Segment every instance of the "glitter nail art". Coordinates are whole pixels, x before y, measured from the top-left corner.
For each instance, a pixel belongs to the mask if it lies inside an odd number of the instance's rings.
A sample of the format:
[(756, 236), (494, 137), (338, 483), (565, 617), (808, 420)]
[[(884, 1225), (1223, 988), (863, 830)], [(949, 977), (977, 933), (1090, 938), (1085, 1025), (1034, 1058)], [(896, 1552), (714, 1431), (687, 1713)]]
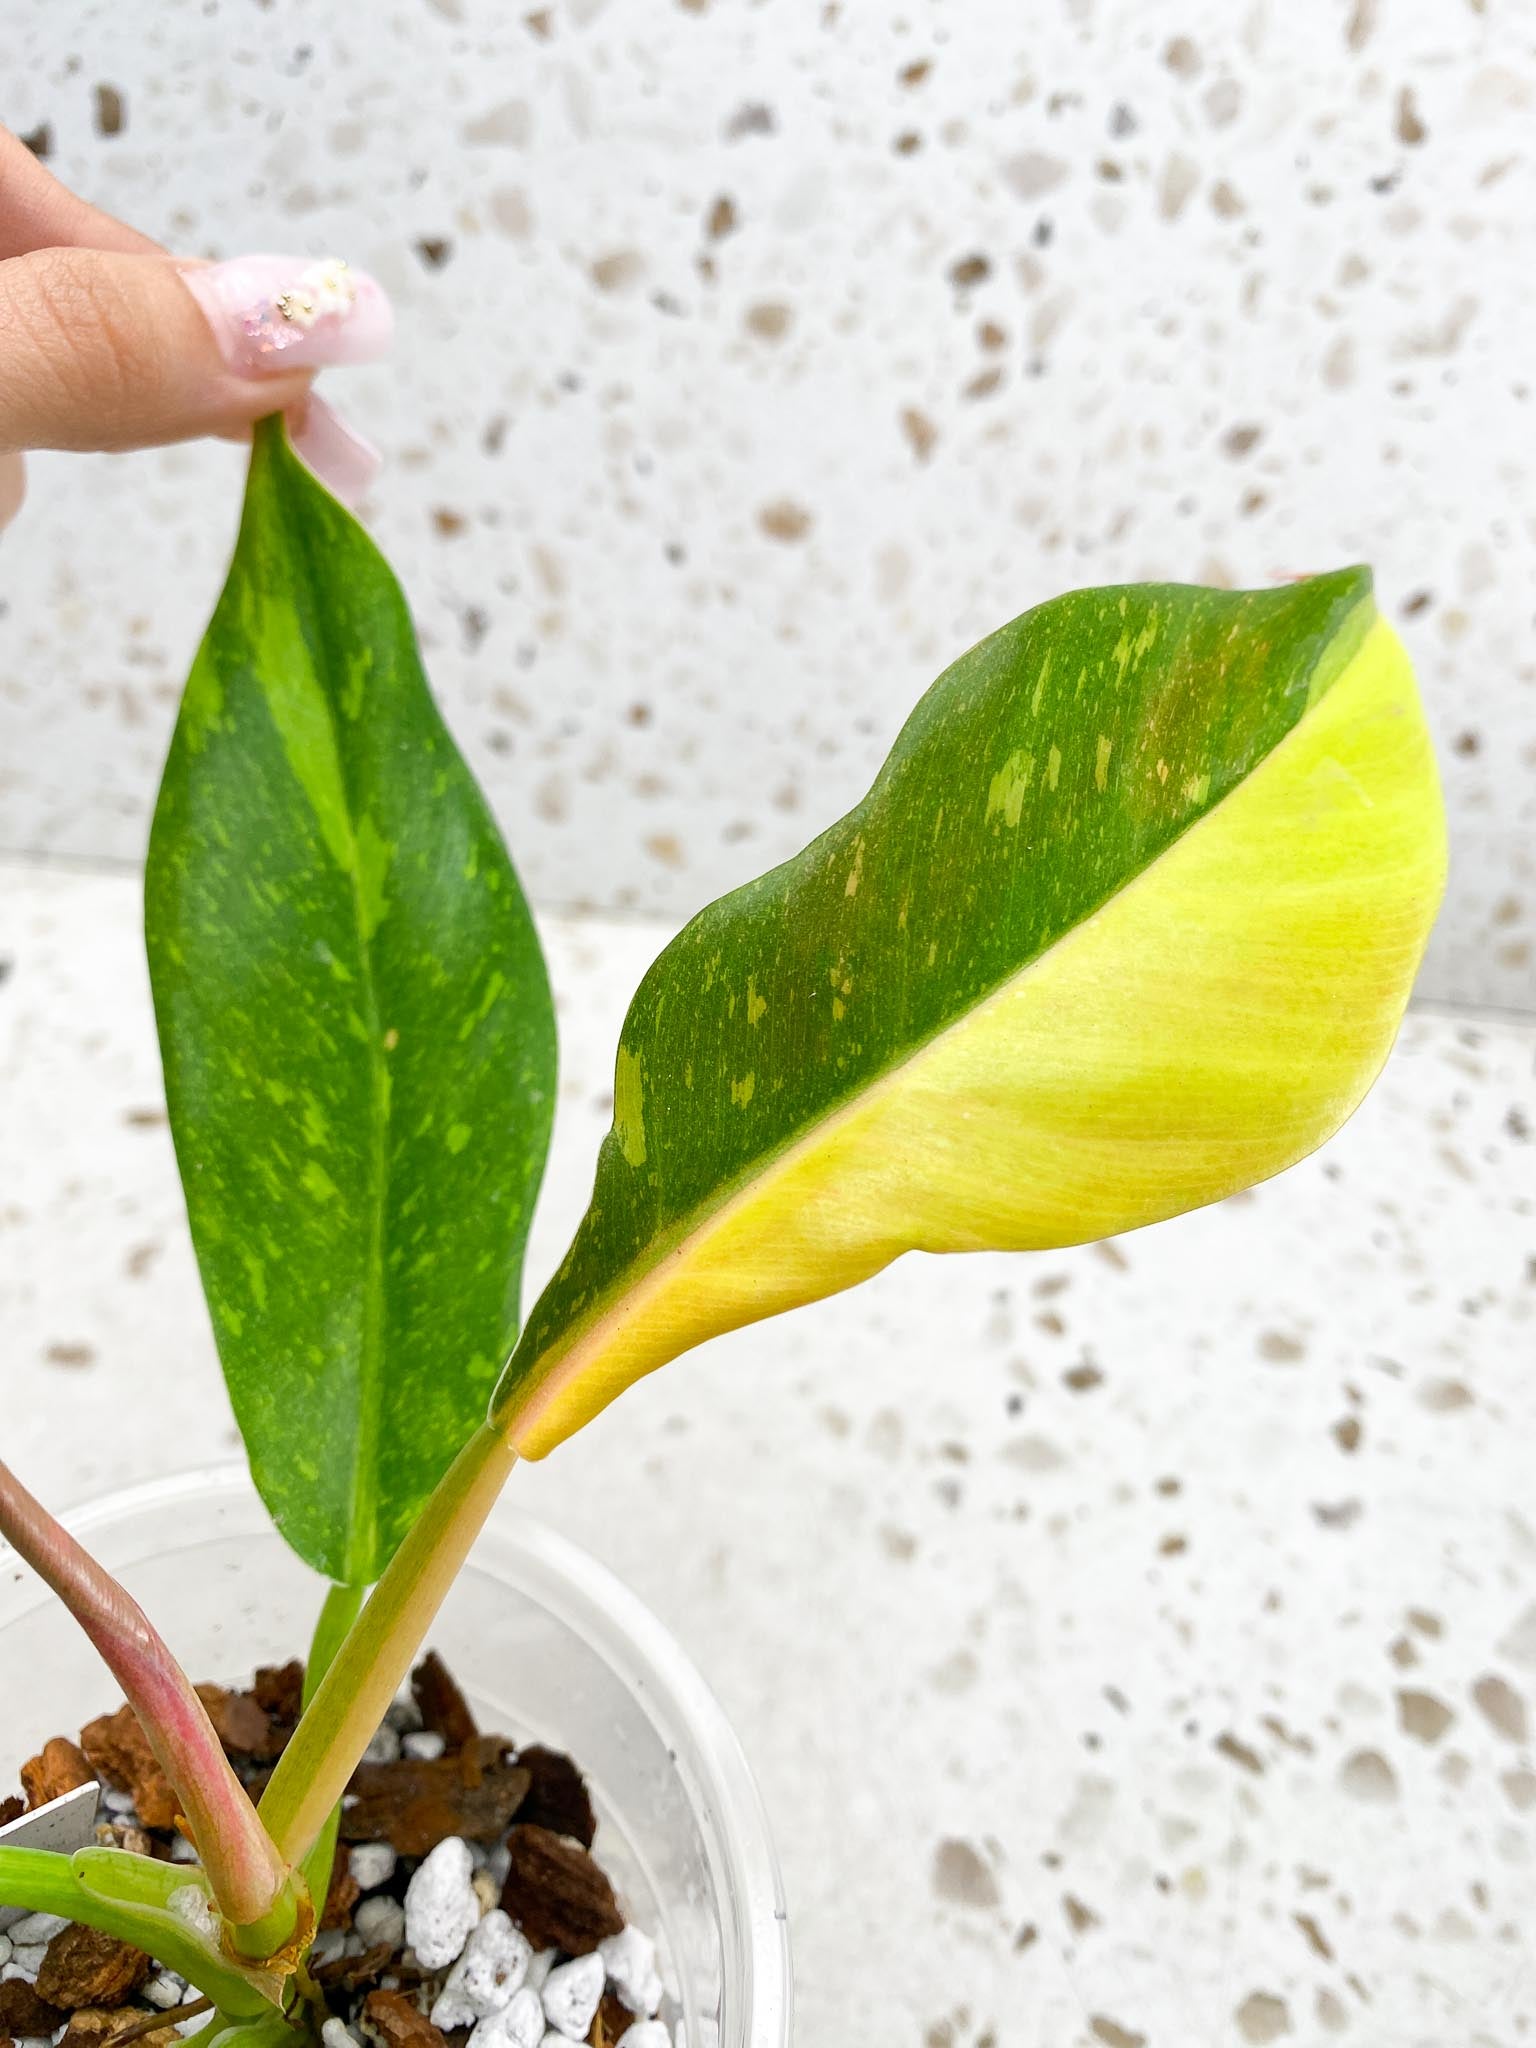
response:
[(270, 298), (260, 300), (245, 312), (242, 323), (247, 342), (262, 355), (279, 353), (296, 344), (327, 316), (345, 317), (357, 302), (357, 287), (344, 259), (330, 258), (306, 266), (290, 286)]
[(318, 369), (337, 364), (373, 362), (387, 352), (393, 330), (388, 299), (375, 278), (335, 257), (322, 260), (253, 253), (215, 264), (188, 266), (182, 273), (183, 281), (202, 308), (230, 367), (242, 375)]

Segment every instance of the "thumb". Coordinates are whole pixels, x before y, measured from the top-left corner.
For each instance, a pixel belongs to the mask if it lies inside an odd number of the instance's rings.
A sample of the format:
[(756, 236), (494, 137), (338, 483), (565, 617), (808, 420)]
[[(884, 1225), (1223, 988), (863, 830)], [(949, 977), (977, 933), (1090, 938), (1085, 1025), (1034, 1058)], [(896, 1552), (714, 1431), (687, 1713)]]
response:
[(213, 265), (186, 265), (164, 256), (56, 246), (0, 261), (0, 452), (35, 448), (113, 450), (160, 444), (208, 434), (239, 434), (265, 414), (304, 406), (312, 373), (326, 365), (373, 360), (387, 351), (392, 325), (388, 301), (375, 280), (340, 263), (255, 255)]

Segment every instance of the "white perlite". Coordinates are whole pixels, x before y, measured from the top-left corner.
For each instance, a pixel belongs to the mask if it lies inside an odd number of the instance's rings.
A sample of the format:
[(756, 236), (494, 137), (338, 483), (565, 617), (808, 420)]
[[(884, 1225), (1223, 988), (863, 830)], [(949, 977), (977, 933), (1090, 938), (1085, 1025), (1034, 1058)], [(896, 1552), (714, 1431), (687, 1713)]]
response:
[(361, 2048), (358, 2038), (342, 2019), (332, 2016), (324, 2022), (321, 2029), (322, 2048)]
[(524, 1983), (532, 1953), (531, 1945), (500, 1908), (489, 1911), (472, 1933), (431, 2008), (431, 2022), (444, 2031), (477, 2022), (505, 2008)]
[(353, 1928), (366, 1948), (385, 1944), (397, 1949), (406, 1939), (407, 1917), (405, 1909), (393, 1897), (369, 1897), (359, 1903), (354, 1912)]
[(0, 1934), (0, 1967), (10, 1963), (12, 1956), (12, 1943), (9, 1935)]
[(552, 1947), (535, 1953), (530, 1962), (526, 1980), (529, 1986), (537, 1991), (541, 1991), (557, 1960), (558, 1951)]
[(492, 1847), (476, 1844), (471, 1845), (477, 1870), (490, 1876), (499, 1889), (505, 1882), (511, 1866), (511, 1851), (503, 1840)]
[(12, 1959), (7, 1968), (7, 1974), (21, 1976), (32, 1982), (36, 1979), (47, 1953), (47, 1943), (27, 1944), (13, 1941)]
[(185, 1981), (173, 1972), (162, 1970), (151, 1977), (143, 1987), (142, 1995), (151, 2004), (162, 2010), (168, 2010), (183, 2002), (187, 1987)]
[(620, 2038), (616, 2048), (674, 2048), (667, 2026), (663, 2022), (653, 2019), (637, 2020)]
[(367, 1763), (387, 1763), (397, 1761), (401, 1753), (401, 1737), (387, 1721), (375, 1733), (364, 1752), (363, 1761)]
[(608, 1979), (620, 1999), (631, 2011), (646, 2020), (654, 2015), (661, 2001), (663, 1986), (656, 1966), (654, 1941), (638, 1927), (626, 1926), (620, 1933), (601, 1942), (598, 1948)]
[(9, 1931), (12, 1943), (18, 1948), (48, 1943), (70, 1923), (65, 1917), (44, 1912), (33, 1912), (15, 1921)]
[(385, 1715), (385, 1724), (400, 1735), (421, 1729), (422, 1721), (420, 1711), (410, 1693), (401, 1693), (392, 1703)]
[(178, 1888), (170, 1894), (167, 1902), (172, 1912), (211, 1943), (217, 1944), (219, 1932), (207, 1894), (199, 1884), (190, 1883)]
[(403, 1756), (413, 1760), (426, 1761), (437, 1761), (446, 1751), (446, 1740), (441, 1734), (433, 1731), (412, 1731), (404, 1734), (400, 1740), (400, 1750)]
[(594, 1952), (552, 1969), (543, 1985), (542, 1998), (545, 2015), (551, 2027), (569, 2041), (585, 2041), (603, 1993), (606, 1975), (602, 1958)]
[(538, 1991), (526, 1984), (513, 1995), (506, 2007), (477, 2022), (466, 2048), (540, 2048), (545, 2032), (545, 2016)]
[(396, 1852), (390, 1843), (383, 1841), (359, 1843), (351, 1849), (349, 1856), (349, 1873), (362, 1891), (369, 1892), (388, 1882), (394, 1874), (398, 1860)]
[(480, 1918), (480, 1903), (472, 1884), (473, 1861), (464, 1839), (450, 1835), (442, 1841), (423, 1860), (411, 1879), (405, 1897), (406, 1941), (425, 1970), (445, 1968), (457, 1958)]

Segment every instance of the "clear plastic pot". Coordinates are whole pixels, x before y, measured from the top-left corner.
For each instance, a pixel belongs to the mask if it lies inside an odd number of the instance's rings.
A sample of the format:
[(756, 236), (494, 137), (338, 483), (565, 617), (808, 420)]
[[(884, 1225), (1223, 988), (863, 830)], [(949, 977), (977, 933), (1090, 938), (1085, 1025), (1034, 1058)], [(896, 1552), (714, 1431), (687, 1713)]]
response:
[[(599, 1817), (598, 1852), (631, 1918), (657, 1938), (664, 1976), (683, 2018), (688, 2048), (788, 2048), (791, 2022), (791, 1971), (781, 1882), (764, 1812), (741, 1749), (711, 1693), (671, 1637), (629, 1591), (584, 1552), (523, 1515), (498, 1509), (431, 1632), (485, 1728), (570, 1751), (588, 1776)], [(323, 1588), (277, 1537), (243, 1470), (225, 1467), (120, 1492), (65, 1517), (71, 1527), (147, 1609), (193, 1678), (242, 1683), (254, 1666), (304, 1654)], [(67, 1614), (11, 1552), (0, 1546), (0, 1723), (12, 1770), (50, 1735), (72, 1732), (116, 1702), (112, 1681)]]

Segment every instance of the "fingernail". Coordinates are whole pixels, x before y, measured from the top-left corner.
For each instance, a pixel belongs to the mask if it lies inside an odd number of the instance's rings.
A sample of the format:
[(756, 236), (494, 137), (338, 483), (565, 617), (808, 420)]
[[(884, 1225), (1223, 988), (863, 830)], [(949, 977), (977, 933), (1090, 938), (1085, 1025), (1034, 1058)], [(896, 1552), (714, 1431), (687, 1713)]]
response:
[(181, 272), (183, 280), (198, 301), (230, 366), (243, 375), (374, 361), (387, 352), (394, 326), (388, 299), (376, 279), (336, 258), (318, 261), (270, 255), (250, 255), (215, 264), (190, 266)]
[(371, 443), (353, 429), (326, 401), (312, 393), (302, 408), (292, 408), (286, 416), (293, 448), (319, 479), (342, 502), (352, 507), (360, 500), (382, 467), (382, 455)]

